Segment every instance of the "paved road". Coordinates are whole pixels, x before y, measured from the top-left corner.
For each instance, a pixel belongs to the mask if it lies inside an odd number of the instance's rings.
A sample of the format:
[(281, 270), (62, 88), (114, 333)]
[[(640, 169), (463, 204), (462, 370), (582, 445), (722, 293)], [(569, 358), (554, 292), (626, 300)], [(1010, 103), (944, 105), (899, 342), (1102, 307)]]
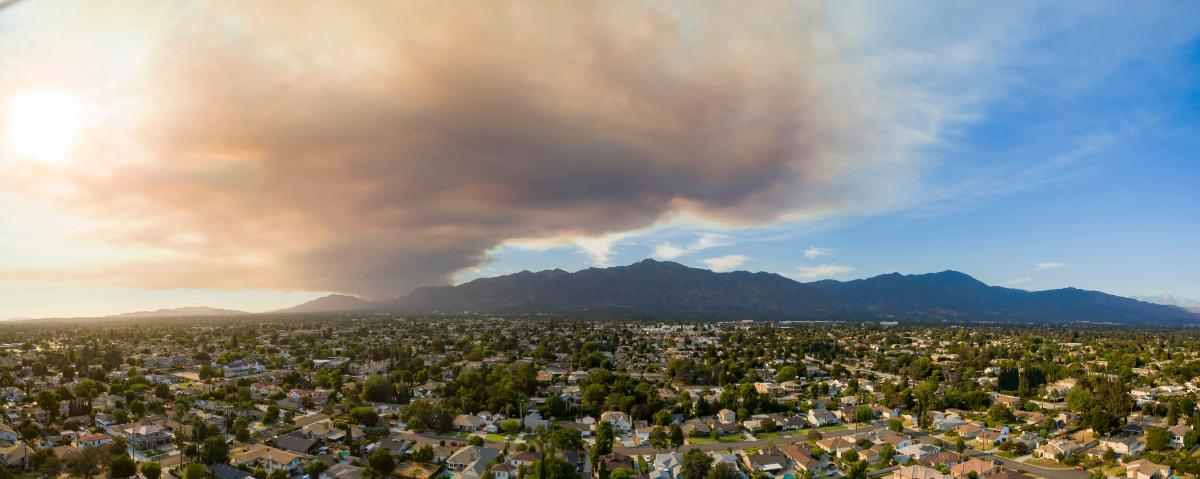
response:
[[(1020, 462), (992, 454), (976, 450), (968, 447), (963, 453), (969, 456), (991, 461), (998, 460), (1006, 467), (1013, 470), (1020, 471), (1050, 479), (1087, 479), (1090, 474), (1086, 471), (1079, 471), (1069, 468), (1058, 469), (1054, 468), (1047, 468)], [(919, 441), (931, 444), (935, 442), (938, 438), (920, 431), (906, 430), (906, 432)]]

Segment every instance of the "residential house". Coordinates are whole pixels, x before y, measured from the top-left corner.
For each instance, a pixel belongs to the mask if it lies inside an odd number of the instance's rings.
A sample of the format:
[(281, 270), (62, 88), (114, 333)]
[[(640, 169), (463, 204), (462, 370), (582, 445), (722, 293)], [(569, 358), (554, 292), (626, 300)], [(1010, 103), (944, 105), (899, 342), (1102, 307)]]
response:
[(489, 469), (494, 479), (514, 479), (518, 477), (517, 470), (505, 463), (498, 463), (491, 466)]
[(896, 450), (898, 454), (915, 461), (919, 461), (925, 458), (939, 453), (940, 449), (932, 445), (920, 443), (914, 443)]
[(456, 430), (464, 432), (473, 432), (481, 430), (485, 424), (484, 418), (475, 415), (467, 414), (460, 414), (453, 419), (452, 425)]
[(788, 444), (778, 448), (779, 452), (790, 460), (795, 470), (814, 472), (820, 469), (822, 464), (820, 460), (814, 458), (812, 449), (806, 445), (802, 444)]
[(623, 433), (628, 433), (633, 428), (633, 424), (629, 417), (626, 413), (619, 411), (607, 411), (601, 414), (600, 419), (601, 422), (607, 421), (611, 424), (614, 430)]
[(675, 479), (679, 478), (681, 473), (683, 456), (676, 451), (671, 453), (664, 453), (656, 454), (654, 458), (649, 476), (652, 479)]
[(155, 424), (146, 424), (144, 425), (135, 425), (124, 430), (124, 434), (129, 444), (138, 450), (146, 451), (165, 446), (173, 443), (174, 438), (170, 431), (166, 427)]
[(1080, 449), (1080, 446), (1074, 441), (1063, 439), (1056, 439), (1050, 441), (1034, 450), (1033, 455), (1040, 458), (1049, 459), (1057, 459), (1068, 456)]
[(602, 471), (610, 472), (623, 468), (632, 471), (637, 471), (636, 461), (632, 457), (617, 453), (611, 453), (601, 456), (598, 460), (600, 466), (596, 468), (594, 475), (594, 479), (600, 479)]
[(494, 449), (478, 446), (464, 446), (453, 453), (450, 457), (446, 459), (446, 468), (451, 471), (459, 472), (464, 479), (479, 479), (486, 473), (487, 467), (491, 462), (499, 456), (499, 451)]
[(754, 454), (747, 454), (742, 456), (744, 466), (751, 471), (760, 471), (772, 475), (779, 474), (786, 470), (789, 464), (788, 458), (776, 451), (771, 451), (766, 453)]
[(260, 444), (256, 444), (235, 449), (231, 454), (232, 463), (238, 466), (261, 467), (270, 472), (281, 470), (290, 475), (299, 474), (302, 470), (301, 455), (291, 452)]
[(1172, 470), (1170, 466), (1162, 465), (1151, 462), (1145, 459), (1140, 459), (1126, 463), (1126, 475), (1128, 479), (1166, 479), (1171, 477)]
[(1000, 472), (1002, 467), (991, 461), (987, 461), (976, 458), (973, 458), (966, 461), (958, 463), (950, 468), (950, 474), (955, 478), (965, 478), (969, 477), (971, 473), (974, 473), (976, 478), (988, 478)]
[(810, 424), (814, 427), (820, 427), (835, 424), (838, 422), (836, 416), (825, 408), (813, 408), (808, 411), (808, 419)]
[(948, 476), (935, 469), (926, 466), (916, 465), (912, 465), (899, 468), (892, 472), (890, 479), (950, 479)]
[(1135, 456), (1141, 453), (1145, 447), (1145, 443), (1140, 437), (1126, 436), (1121, 437), (1108, 437), (1101, 439), (1097, 447), (1098, 449), (1111, 451), (1123, 457), (1130, 456)]
[(97, 433), (95, 434), (89, 434), (80, 436), (76, 439), (75, 444), (79, 449), (85, 449), (103, 446), (111, 443), (111, 438), (108, 434)]
[(1191, 426), (1184, 424), (1178, 424), (1167, 429), (1171, 436), (1170, 446), (1177, 449), (1184, 447), (1185, 443), (1186, 435), (1192, 430)]
[(846, 452), (858, 449), (857, 448), (854, 442), (843, 437), (836, 437), (818, 440), (817, 445), (824, 450), (840, 458)]

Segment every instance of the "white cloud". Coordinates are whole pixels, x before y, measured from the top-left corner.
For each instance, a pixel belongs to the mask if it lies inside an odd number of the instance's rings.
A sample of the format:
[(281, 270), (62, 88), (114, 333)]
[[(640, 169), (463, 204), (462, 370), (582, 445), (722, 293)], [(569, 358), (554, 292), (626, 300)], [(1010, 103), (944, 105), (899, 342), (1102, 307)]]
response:
[(835, 251), (829, 248), (824, 248), (813, 246), (806, 249), (803, 254), (807, 258), (811, 259), (829, 255)]
[(717, 272), (725, 272), (733, 270), (746, 262), (751, 257), (744, 255), (734, 254), (705, 259), (702, 262), (710, 269)]
[(526, 238), (510, 240), (503, 244), (507, 246), (536, 251), (547, 251), (567, 247), (573, 247), (588, 258), (594, 266), (607, 266), (612, 258), (614, 248), (623, 241), (642, 232), (636, 231), (612, 233), (594, 236), (578, 235), (569, 234), (543, 238)]
[(677, 246), (669, 242), (665, 242), (656, 246), (651, 256), (658, 259), (671, 260), (676, 259), (688, 253), (688, 249)]
[(1015, 286), (1024, 284), (1028, 283), (1032, 281), (1032, 279), (1028, 277), (1018, 277), (1016, 278), (1011, 278), (1000, 282), (999, 284), (1003, 286)]
[(724, 246), (729, 246), (733, 244), (730, 240), (728, 236), (714, 233), (702, 233), (691, 243), (684, 246), (679, 246), (669, 242), (664, 242), (656, 246), (652, 253), (652, 257), (665, 260), (672, 260), (677, 259), (686, 255), (712, 248)]
[(576, 237), (572, 242), (578, 249), (590, 259), (592, 263), (598, 266), (607, 266), (612, 258), (613, 248), (621, 241), (630, 236), (630, 233), (614, 233), (593, 237)]
[(816, 266), (800, 266), (795, 276), (805, 279), (815, 279), (832, 277), (851, 272), (855, 269), (849, 266), (837, 264), (823, 264)]
[(1064, 268), (1070, 266), (1070, 263), (1060, 262), (1044, 262), (1040, 263), (1036, 263), (1034, 271), (1040, 271), (1047, 270)]

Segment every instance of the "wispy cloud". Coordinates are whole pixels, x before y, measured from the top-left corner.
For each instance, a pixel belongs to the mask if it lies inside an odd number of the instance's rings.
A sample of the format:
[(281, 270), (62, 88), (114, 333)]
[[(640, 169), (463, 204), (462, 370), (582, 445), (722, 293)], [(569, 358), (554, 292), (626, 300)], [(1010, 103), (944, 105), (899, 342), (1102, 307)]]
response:
[(1060, 262), (1040, 262), (1035, 265), (1034, 271), (1039, 271), (1057, 269), (1065, 268), (1070, 266), (1070, 263)]
[(712, 258), (704, 259), (702, 262), (710, 269), (717, 272), (724, 272), (731, 271), (739, 267), (749, 260), (749, 256), (738, 254), (731, 254)]
[(682, 246), (676, 245), (670, 242), (664, 242), (656, 246), (651, 255), (655, 258), (669, 260), (673, 260), (697, 252), (716, 247), (724, 246), (728, 246), (733, 244), (729, 237), (725, 235), (713, 233), (702, 233), (692, 243)]
[(1017, 278), (1012, 278), (999, 282), (1000, 285), (1005, 286), (1016, 286), (1028, 283), (1032, 281), (1032, 279), (1028, 277), (1015, 277)]
[(835, 251), (832, 249), (813, 246), (806, 249), (803, 254), (807, 258), (812, 259), (832, 254)]
[(802, 266), (798, 268), (798, 272), (794, 276), (805, 279), (813, 279), (828, 278), (852, 272), (854, 268), (850, 266), (837, 264), (824, 264), (815, 266)]

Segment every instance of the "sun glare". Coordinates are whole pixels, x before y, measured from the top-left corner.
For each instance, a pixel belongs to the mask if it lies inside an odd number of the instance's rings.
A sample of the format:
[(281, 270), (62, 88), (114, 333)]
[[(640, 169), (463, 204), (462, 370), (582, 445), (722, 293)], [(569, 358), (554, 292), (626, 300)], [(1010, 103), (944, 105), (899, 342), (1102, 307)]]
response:
[(80, 120), (80, 109), (78, 104), (68, 97), (57, 92), (39, 91), (20, 94), (12, 99), (9, 108), (6, 128), (8, 146), (12, 152), (21, 157), (46, 162), (58, 162), (74, 147)]

